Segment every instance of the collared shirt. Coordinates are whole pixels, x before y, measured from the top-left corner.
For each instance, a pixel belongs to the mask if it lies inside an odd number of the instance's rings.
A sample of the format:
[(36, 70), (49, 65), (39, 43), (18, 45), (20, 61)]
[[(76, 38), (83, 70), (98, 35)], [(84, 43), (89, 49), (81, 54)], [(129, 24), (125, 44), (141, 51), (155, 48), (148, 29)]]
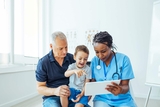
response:
[[(69, 53), (67, 53), (66, 57), (64, 59), (62, 66), (60, 66), (58, 62), (55, 59), (53, 54), (53, 50), (50, 51), (50, 52), (39, 60), (38, 63), (36, 71), (36, 80), (40, 82), (46, 82), (46, 86), (52, 88), (56, 88), (62, 85), (68, 85), (69, 83), (69, 78), (68, 78), (64, 76), (64, 72), (67, 70), (69, 65), (75, 62), (74, 58), (73, 60), (73, 55)], [(44, 98), (47, 97), (46, 95)]]
[[(99, 63), (99, 58), (95, 56), (92, 60), (91, 63), (92, 78), (96, 80), (96, 81), (100, 81), (113, 80), (112, 75), (117, 71), (119, 75), (121, 80), (133, 79), (134, 77), (134, 76), (131, 64), (129, 58), (125, 55), (121, 53), (116, 53), (116, 59), (115, 61), (115, 56), (112, 57), (112, 60), (111, 60), (109, 65), (107, 67), (106, 65), (101, 59)], [(134, 102), (132, 97), (131, 96), (129, 91), (125, 94), (120, 94), (116, 96), (112, 94), (108, 94), (98, 95), (95, 96), (94, 101), (101, 101), (105, 102), (110, 105), (114, 106), (118, 106), (123, 105), (123, 106), (130, 105), (134, 105)], [(97, 69), (97, 65), (99, 65), (102, 67), (99, 69)], [(117, 67), (116, 66), (117, 63)], [(117, 59), (117, 62), (116, 61)]]

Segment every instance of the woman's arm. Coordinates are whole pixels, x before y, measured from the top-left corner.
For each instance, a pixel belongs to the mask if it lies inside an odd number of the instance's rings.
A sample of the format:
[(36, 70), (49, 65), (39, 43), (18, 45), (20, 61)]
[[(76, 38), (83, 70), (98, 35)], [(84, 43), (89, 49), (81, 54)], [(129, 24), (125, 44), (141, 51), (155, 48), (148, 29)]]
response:
[(121, 87), (121, 91), (120, 94), (124, 94), (128, 92), (129, 90), (129, 80), (121, 80), (120, 84), (118, 85)]
[(96, 80), (95, 79), (91, 79), (91, 82), (95, 82)]

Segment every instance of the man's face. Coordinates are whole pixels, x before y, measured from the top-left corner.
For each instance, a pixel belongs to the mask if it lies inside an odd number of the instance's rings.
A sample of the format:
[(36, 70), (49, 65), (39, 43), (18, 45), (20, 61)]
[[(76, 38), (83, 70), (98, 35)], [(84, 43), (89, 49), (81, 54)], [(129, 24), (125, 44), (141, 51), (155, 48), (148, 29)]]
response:
[(51, 49), (53, 49), (54, 57), (60, 57), (64, 58), (66, 55), (68, 51), (68, 46), (67, 41), (68, 40), (64, 39), (63, 40), (57, 37), (54, 45), (52, 44), (50, 44)]

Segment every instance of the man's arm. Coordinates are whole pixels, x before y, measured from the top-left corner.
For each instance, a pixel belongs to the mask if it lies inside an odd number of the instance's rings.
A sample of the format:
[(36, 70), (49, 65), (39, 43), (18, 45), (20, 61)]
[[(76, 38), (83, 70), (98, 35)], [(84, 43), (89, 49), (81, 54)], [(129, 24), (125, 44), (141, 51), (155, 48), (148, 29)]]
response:
[(38, 93), (46, 96), (56, 95), (57, 96), (69, 96), (70, 95), (70, 91), (67, 85), (63, 85), (56, 88), (50, 88), (46, 86), (46, 82), (37, 82), (37, 89)]

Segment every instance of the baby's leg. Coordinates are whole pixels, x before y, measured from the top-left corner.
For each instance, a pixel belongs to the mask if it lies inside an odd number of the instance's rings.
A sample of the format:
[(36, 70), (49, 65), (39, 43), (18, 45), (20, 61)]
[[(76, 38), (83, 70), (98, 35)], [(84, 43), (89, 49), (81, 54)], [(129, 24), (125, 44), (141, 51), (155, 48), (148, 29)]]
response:
[(68, 97), (60, 97), (60, 99), (62, 107), (68, 107)]
[(84, 105), (80, 103), (78, 103), (74, 106), (77, 107), (84, 107)]

